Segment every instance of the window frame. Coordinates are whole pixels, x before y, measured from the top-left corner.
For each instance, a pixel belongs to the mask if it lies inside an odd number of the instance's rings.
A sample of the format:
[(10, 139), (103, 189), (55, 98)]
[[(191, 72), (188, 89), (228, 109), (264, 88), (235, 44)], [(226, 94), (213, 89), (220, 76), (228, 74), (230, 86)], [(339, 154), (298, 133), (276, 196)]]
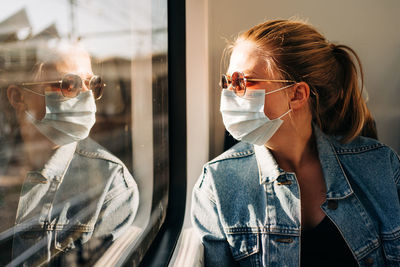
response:
[[(154, 225), (150, 222), (137, 242), (134, 248), (128, 254), (121, 258), (118, 265), (129, 266), (166, 266), (170, 260), (177, 243), (183, 226), (186, 202), (187, 170), (186, 108), (186, 35), (185, 0), (167, 1), (168, 15), (168, 108), (169, 182), (167, 208), (165, 219), (159, 218)], [(153, 195), (153, 203), (152, 212), (157, 209), (159, 203), (154, 201)], [(153, 177), (155, 182), (157, 177)]]

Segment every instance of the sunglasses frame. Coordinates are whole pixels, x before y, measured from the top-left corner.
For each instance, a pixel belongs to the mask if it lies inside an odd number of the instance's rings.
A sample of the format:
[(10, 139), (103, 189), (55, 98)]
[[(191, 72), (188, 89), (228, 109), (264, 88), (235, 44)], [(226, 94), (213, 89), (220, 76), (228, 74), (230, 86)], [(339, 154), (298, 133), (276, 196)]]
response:
[[(230, 84), (232, 87), (234, 92), (237, 96), (241, 97), (245, 96), (247, 88), (246, 85), (247, 81), (252, 81), (256, 82), (263, 81), (267, 82), (286, 83), (291, 83), (295, 84), (296, 82), (297, 81), (289, 80), (283, 80), (269, 79), (247, 78), (243, 72), (239, 72), (237, 71), (232, 73), (232, 75), (228, 75), (222, 74), (221, 76), (221, 80), (220, 85), (222, 89), (228, 89)], [(237, 75), (239, 81), (234, 83), (232, 79), (233, 75)], [(238, 91), (237, 88), (238, 86), (242, 86), (243, 90)], [(239, 80), (242, 79), (242, 81)]]
[[(101, 77), (97, 75), (93, 75), (90, 79), (82, 79), (79, 75), (68, 73), (63, 76), (61, 80), (55, 81), (30, 82), (24, 82), (19, 84), (22, 86), (30, 86), (41, 85), (45, 84), (56, 85), (60, 88), (61, 92), (64, 97), (73, 98), (79, 95), (82, 90), (82, 86), (83, 82), (89, 82), (88, 84), (89, 91), (90, 89), (94, 93), (95, 99), (95, 100), (99, 100), (102, 96), (103, 94), (104, 88), (106, 85), (103, 81)], [(65, 92), (72, 91), (70, 86), (63, 86), (63, 83), (68, 82), (65, 80), (69, 78), (73, 78), (73, 82), (77, 84), (76, 90), (76, 94), (72, 95), (69, 95)], [(91, 86), (91, 84), (94, 80), (100, 78), (101, 82), (100, 81), (101, 86), (98, 91), (94, 90), (98, 86)], [(27, 89), (30, 91), (34, 92), (34, 91)]]

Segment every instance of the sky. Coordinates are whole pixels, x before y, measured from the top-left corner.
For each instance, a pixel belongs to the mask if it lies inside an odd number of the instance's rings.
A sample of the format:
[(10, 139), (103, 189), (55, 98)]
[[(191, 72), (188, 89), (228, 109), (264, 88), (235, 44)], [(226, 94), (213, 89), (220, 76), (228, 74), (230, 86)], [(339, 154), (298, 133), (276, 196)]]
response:
[[(151, 26), (166, 29), (166, 12), (164, 12), (166, 1), (160, 0), (145, 1), (141, 0), (73, 0), (74, 4), (74, 22), (76, 35), (81, 36), (83, 45), (94, 55), (98, 57), (130, 57), (150, 53), (152, 48), (157, 52), (166, 50), (167, 35), (166, 30), (157, 36), (153, 36), (153, 40), (158, 40), (151, 45)], [(14, 0), (12, 1), (0, 0), (1, 5), (0, 16), (0, 22), (25, 7), (34, 35), (55, 22), (58, 31), (64, 37), (68, 37), (72, 27), (71, 18), (71, 0)]]

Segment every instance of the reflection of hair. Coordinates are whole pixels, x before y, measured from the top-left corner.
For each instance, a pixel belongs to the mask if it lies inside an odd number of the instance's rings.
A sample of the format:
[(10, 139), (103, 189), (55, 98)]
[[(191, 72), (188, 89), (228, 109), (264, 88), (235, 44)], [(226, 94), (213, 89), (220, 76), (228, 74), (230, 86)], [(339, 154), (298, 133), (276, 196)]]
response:
[(11, 105), (8, 100), (7, 93), (7, 87), (4, 82), (0, 79), (0, 136), (0, 175), (2, 175), (6, 172), (9, 161), (13, 159), (13, 152), (17, 143), (21, 142), (21, 138), (17, 119), (14, 108)]
[(76, 69), (80, 69), (80, 65), (87, 64), (87, 67), (91, 68), (90, 63), (90, 57), (87, 51), (78, 43), (73, 43), (61, 41), (48, 47), (38, 49), (37, 54), (37, 61), (35, 65), (32, 70), (33, 76), (33, 80), (37, 81), (49, 79), (57, 79), (61, 78), (59, 73), (63, 73), (65, 69), (66, 70)]
[(360, 74), (362, 89), (363, 77), (362, 66), (356, 53), (348, 46), (329, 43), (318, 31), (311, 26), (303, 22), (283, 20), (273, 20), (257, 25), (238, 36), (236, 44), (242, 41), (249, 41), (254, 42), (260, 51), (266, 58), (268, 65), (279, 71), (284, 79), (307, 82), (311, 89), (310, 106), (314, 121), (326, 134), (343, 136), (343, 142), (348, 141), (359, 135), (364, 135), (376, 138), (376, 131), (374, 123), (369, 111), (361, 95), (357, 66)]
[(8, 100), (7, 93), (7, 85), (2, 83), (0, 83), (0, 122), (1, 127), (0, 130), (0, 137), (7, 139), (11, 136), (15, 136), (17, 133), (16, 134), (16, 130), (18, 127), (18, 123), (16, 117), (14, 108), (11, 105)]

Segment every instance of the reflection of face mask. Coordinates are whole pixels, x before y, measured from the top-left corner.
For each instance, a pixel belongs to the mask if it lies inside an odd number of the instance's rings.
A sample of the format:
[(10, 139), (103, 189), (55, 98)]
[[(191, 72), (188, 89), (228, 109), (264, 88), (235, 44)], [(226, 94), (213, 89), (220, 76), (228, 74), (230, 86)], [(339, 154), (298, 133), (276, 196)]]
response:
[(28, 120), (35, 125), (38, 130), (53, 142), (58, 145), (63, 145), (84, 139), (88, 136), (91, 129), (95, 122), (95, 118), (96, 106), (92, 91), (81, 92), (78, 96), (72, 98), (66, 98), (56, 92), (46, 92), (45, 96), (46, 108), (46, 112), (45, 117), (41, 120), (35, 119), (27, 110), (26, 112)]
[(235, 139), (258, 145), (264, 145), (273, 135), (278, 129), (283, 121), (279, 118), (281, 118), (291, 111), (290, 109), (278, 118), (271, 120), (264, 114), (265, 90), (261, 90), (247, 91), (244, 98), (239, 97), (231, 90), (225, 89), (222, 90), (221, 99), (220, 110), (222, 114), (224, 124), (227, 130)]

